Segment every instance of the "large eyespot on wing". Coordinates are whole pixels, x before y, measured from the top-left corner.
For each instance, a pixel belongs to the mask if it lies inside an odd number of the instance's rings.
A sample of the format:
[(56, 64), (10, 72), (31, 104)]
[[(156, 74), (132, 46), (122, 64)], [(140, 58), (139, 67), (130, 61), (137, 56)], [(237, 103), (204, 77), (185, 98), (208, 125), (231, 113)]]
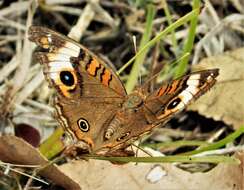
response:
[[(107, 88), (115, 94), (115, 96), (119, 96), (122, 97), (126, 95), (126, 92), (122, 83), (114, 71), (105, 62), (100, 59), (87, 49), (78, 43), (71, 39), (49, 29), (42, 27), (34, 26), (29, 27), (29, 39), (44, 49), (49, 50), (46, 52), (39, 52), (39, 59), (42, 64), (46, 67), (45, 72), (47, 73), (47, 77), (50, 82), (56, 82), (51, 80), (48, 73), (57, 72), (50, 68), (57, 69), (63, 67), (68, 67), (80, 72), (80, 76), (85, 73), (93, 77), (92, 80), (94, 81), (87, 81), (87, 86), (101, 85), (105, 87), (102, 88), (108, 89)], [(85, 79), (91, 79), (91, 77), (84, 76)], [(53, 85), (53, 83), (50, 84)], [(103, 92), (100, 93), (103, 94)]]
[(60, 94), (64, 97), (69, 98), (74, 98), (75, 94), (79, 95), (81, 90), (78, 84), (81, 80), (81, 76), (77, 74), (73, 64), (70, 61), (70, 57), (75, 57), (79, 56), (80, 50), (79, 46), (60, 36), (54, 32), (48, 29), (41, 27), (29, 27), (29, 39), (34, 42), (39, 46), (44, 49), (49, 50), (42, 52), (35, 52), (35, 56), (38, 60), (44, 67), (44, 73), (46, 78), (50, 85), (56, 88), (59, 94)]
[(74, 74), (70, 71), (64, 70), (66, 71), (61, 71), (59, 74), (60, 81), (66, 86), (71, 87), (75, 84), (75, 78)]
[(88, 132), (90, 128), (89, 122), (85, 119), (84, 118), (80, 118), (77, 122), (79, 129), (83, 132)]
[(69, 61), (67, 56), (61, 56), (61, 54), (56, 55), (56, 58), (54, 54), (55, 53), (37, 52), (36, 52), (35, 56), (43, 66), (43, 71), (45, 75), (45, 77), (49, 83), (51, 87), (55, 87), (57, 89), (58, 93), (67, 98), (74, 98), (75, 96), (79, 96), (81, 92), (81, 86), (82, 76), (78, 74), (74, 67), (73, 66)]
[(167, 106), (166, 109), (167, 109), (171, 110), (176, 108), (178, 105), (179, 107), (179, 105), (181, 102), (182, 101), (180, 97), (178, 97), (174, 98)]
[(101, 146), (101, 140), (100, 136), (103, 136), (103, 129), (107, 122), (120, 108), (124, 100), (126, 93), (123, 85), (114, 71), (107, 64), (81, 45), (71, 39), (49, 29), (41, 27), (29, 27), (29, 39), (45, 50), (37, 51), (36, 56), (44, 68), (44, 73), (51, 86), (55, 88), (60, 96), (57, 96), (54, 103), (58, 122), (69, 132), (72, 137), (76, 138), (78, 142), (82, 141), (90, 146), (91, 150)]

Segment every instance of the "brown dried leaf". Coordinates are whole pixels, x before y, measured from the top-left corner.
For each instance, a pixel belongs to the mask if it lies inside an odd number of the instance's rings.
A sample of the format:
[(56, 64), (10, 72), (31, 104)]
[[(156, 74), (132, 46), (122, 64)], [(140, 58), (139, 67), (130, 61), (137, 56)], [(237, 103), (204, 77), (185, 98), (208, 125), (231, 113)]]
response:
[(34, 147), (38, 147), (40, 143), (41, 139), (41, 137), (39, 131), (31, 125), (30, 125), (26, 123), (19, 123), (21, 124), (16, 124), (15, 127), (15, 134), (16, 136), (21, 138), (23, 139)]
[[(244, 154), (239, 152), (238, 157), (242, 162), (240, 166), (236, 165), (220, 164), (208, 173), (198, 173), (192, 174), (184, 171), (176, 167), (172, 164), (137, 164), (114, 165), (107, 161), (89, 160), (91, 161), (76, 161), (63, 165), (58, 168), (53, 165), (48, 167), (41, 172), (41, 175), (45, 176), (55, 183), (60, 185), (67, 189), (75, 190), (81, 189), (113, 189), (117, 190), (126, 189), (150, 189), (192, 189), (199, 187), (210, 190), (214, 189), (235, 190), (239, 190), (243, 189), (243, 166)], [(1, 149), (0, 159), (3, 161), (18, 164), (36, 165), (40, 164), (44, 165), (48, 162), (41, 156), (39, 152), (30, 145), (18, 138), (13, 136), (0, 137), (0, 151)]]
[(206, 173), (189, 173), (178, 168), (172, 164), (145, 164), (141, 163), (137, 164), (114, 165), (107, 161), (92, 160), (86, 161), (76, 161), (60, 166), (61, 170), (71, 178), (79, 183), (82, 189), (91, 190), (95, 189), (100, 190), (106, 189), (107, 190), (113, 189), (114, 190), (124, 190), (128, 189), (139, 190), (143, 189), (152, 190), (156, 190), (158, 189), (163, 190), (170, 189), (174, 190), (183, 189), (214, 190), (220, 189), (225, 190), (241, 190), (244, 188), (243, 183), (243, 169), (244, 171), (243, 162), (244, 153), (240, 153), (237, 158), (242, 158), (242, 164), (238, 165), (224, 164), (220, 164), (210, 171)]
[[(41, 155), (39, 151), (23, 140), (17, 137), (13, 136), (3, 136), (1, 137), (0, 138), (0, 160), (5, 162), (14, 164), (33, 165), (40, 165), (44, 166), (48, 164), (48, 161)], [(39, 173), (41, 174), (41, 175), (49, 179), (56, 184), (57, 184), (67, 189), (71, 189), (80, 190), (79, 185), (70, 178), (60, 171), (57, 166), (53, 165), (49, 165)]]
[(221, 120), (237, 129), (244, 124), (244, 101), (243, 103), (244, 91), (244, 47), (231, 52), (227, 52), (224, 54), (212, 57), (207, 58), (205, 59), (197, 65), (193, 67), (193, 70), (207, 69), (212, 68), (220, 68), (220, 75), (217, 79), (218, 81), (217, 83), (210, 92), (203, 96), (197, 101), (188, 108), (191, 110), (197, 111), (201, 114), (207, 117), (211, 117), (217, 120)]

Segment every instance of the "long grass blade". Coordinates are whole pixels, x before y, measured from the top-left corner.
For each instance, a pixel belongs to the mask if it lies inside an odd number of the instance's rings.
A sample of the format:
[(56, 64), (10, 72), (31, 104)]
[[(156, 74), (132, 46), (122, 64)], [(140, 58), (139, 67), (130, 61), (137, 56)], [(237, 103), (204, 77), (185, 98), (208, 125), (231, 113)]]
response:
[(125, 68), (126, 68), (139, 56), (145, 52), (145, 51), (153, 46), (160, 40), (168, 34), (170, 33), (177, 28), (181, 26), (187, 22), (192, 19), (198, 14), (198, 10), (196, 9), (182, 17), (178, 20), (169, 26), (164, 30), (161, 32), (151, 40), (144, 46), (139, 50), (137, 54), (130, 59), (124, 66), (120, 68), (117, 72), (118, 76), (121, 72), (123, 72)]
[[(194, 17), (192, 17), (191, 23), (190, 21), (190, 26), (188, 36), (184, 45), (183, 51), (182, 53), (183, 55), (187, 53), (191, 53), (191, 52), (193, 48), (194, 40), (195, 38), (197, 25), (199, 12), (200, 12), (200, 0), (193, 0), (193, 10), (197, 11)], [(189, 57), (185, 57), (187, 58), (181, 60), (181, 61), (177, 67), (175, 71), (174, 78), (178, 78), (184, 74), (187, 70), (187, 66), (189, 61)]]
[[(149, 49), (148, 49), (144, 51), (144, 53), (139, 55), (136, 59), (134, 63), (125, 86), (128, 93), (130, 93), (133, 89), (137, 83), (137, 80), (140, 74), (140, 69), (143, 63)], [(150, 39), (151, 37), (152, 31), (153, 21), (156, 11), (155, 7), (152, 5), (148, 5), (147, 10), (146, 26), (145, 31), (140, 42), (140, 44), (139, 49), (140, 49), (146, 45)]]
[(127, 163), (131, 162), (142, 163), (171, 163), (175, 162), (194, 163), (221, 163), (223, 162), (233, 164), (239, 164), (240, 162), (239, 160), (233, 157), (225, 156), (204, 156), (200, 157), (188, 156), (174, 156), (154, 157), (108, 157), (90, 156), (86, 156), (85, 158), (89, 159), (104, 160), (108, 160), (114, 162), (123, 162)]

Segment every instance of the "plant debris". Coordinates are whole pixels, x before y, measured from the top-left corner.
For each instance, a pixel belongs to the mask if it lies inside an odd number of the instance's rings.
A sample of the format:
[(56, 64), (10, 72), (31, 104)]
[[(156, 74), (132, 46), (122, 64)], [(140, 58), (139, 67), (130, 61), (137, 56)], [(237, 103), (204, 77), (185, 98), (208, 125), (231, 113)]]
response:
[[(178, 1), (154, 0), (144, 1), (128, 0), (124, 1), (94, 0), (87, 1), (73, 0), (58, 1), (54, 0), (39, 1), (31, 0), (22, 1), (0, 1), (0, 136), (0, 189), (65, 189), (183, 189), (210, 189), (239, 190), (243, 189), (243, 149), (244, 139), (243, 132), (244, 122), (243, 81), (244, 11), (244, 4), (242, 0), (204, 0)], [(121, 79), (130, 91), (144, 82), (149, 81), (150, 90), (180, 75), (196, 70), (215, 68), (220, 68), (220, 76), (214, 88), (189, 108), (190, 111), (180, 113), (164, 126), (156, 129), (149, 135), (144, 137), (133, 145), (137, 156), (141, 155), (162, 156), (186, 155), (195, 156), (223, 156), (240, 160), (240, 164), (182, 163), (178, 162), (174, 164), (162, 163), (158, 164), (130, 163), (122, 165), (116, 165), (106, 161), (63, 158), (63, 154), (54, 154), (53, 149), (64, 146), (63, 133), (53, 115), (52, 98), (55, 92), (48, 87), (47, 83), (44, 79), (42, 68), (34, 57), (35, 45), (27, 39), (27, 30), (32, 25), (45, 26), (70, 37), (79, 42), (104, 60), (119, 73)], [(140, 53), (141, 49), (152, 39), (166, 29), (170, 31), (157, 40), (145, 51)], [(135, 54), (135, 63), (124, 67)], [(39, 150), (50, 159), (55, 160), (48, 160), (40, 154)]]

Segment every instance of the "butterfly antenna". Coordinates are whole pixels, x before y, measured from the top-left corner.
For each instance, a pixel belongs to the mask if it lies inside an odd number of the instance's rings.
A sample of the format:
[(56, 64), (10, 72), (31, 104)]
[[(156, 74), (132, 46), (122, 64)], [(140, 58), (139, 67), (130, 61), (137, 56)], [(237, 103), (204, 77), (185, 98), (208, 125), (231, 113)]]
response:
[[(132, 38), (134, 50), (134, 52), (136, 55), (138, 51), (137, 50), (136, 36), (134, 35), (133, 34)], [(141, 86), (142, 82), (142, 77), (141, 68), (139, 71), (139, 83)]]
[(151, 157), (153, 157), (153, 155), (139, 146), (138, 146), (133, 143), (134, 144), (130, 144), (133, 146), (137, 148), (136, 154), (136, 158), (138, 155), (138, 151), (140, 150), (146, 154)]
[(137, 50), (136, 41), (136, 36), (134, 35), (133, 34), (132, 38), (134, 50), (134, 53), (137, 54)]

